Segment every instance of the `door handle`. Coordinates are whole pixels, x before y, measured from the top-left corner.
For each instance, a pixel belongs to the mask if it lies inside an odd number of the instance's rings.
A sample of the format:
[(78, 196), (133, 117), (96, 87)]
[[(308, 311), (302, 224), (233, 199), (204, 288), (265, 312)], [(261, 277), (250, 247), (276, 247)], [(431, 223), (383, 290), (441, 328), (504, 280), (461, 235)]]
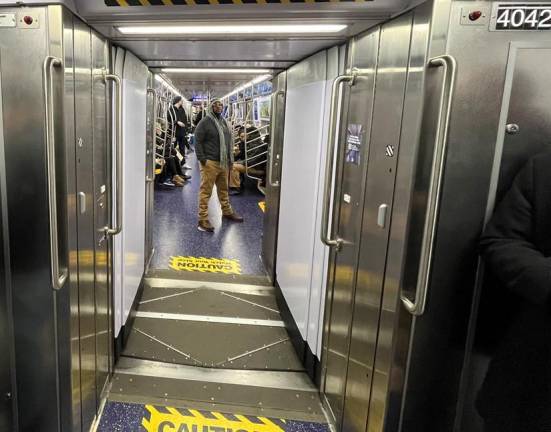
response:
[(338, 238), (332, 239), (332, 230), (329, 225), (332, 221), (332, 215), (329, 214), (332, 206), (331, 200), (331, 196), (333, 192), (333, 174), (336, 166), (337, 160), (335, 148), (337, 139), (336, 122), (340, 115), (340, 106), (335, 106), (340, 99), (341, 93), (341, 84), (345, 82), (349, 83), (349, 86), (353, 86), (357, 75), (357, 70), (354, 69), (350, 75), (343, 75), (339, 76), (333, 81), (331, 94), (329, 124), (328, 145), (326, 158), (323, 203), (321, 230), (321, 241), (326, 245), (330, 247), (334, 247), (339, 250), (344, 240)]
[(274, 144), (276, 141), (275, 131), (275, 127), (277, 124), (277, 108), (278, 96), (284, 96), (286, 91), (279, 90), (273, 94), (273, 104), (272, 102), (273, 110), (273, 114), (271, 124), (271, 138), (269, 154), (270, 161), (268, 173), (268, 179), (270, 186), (275, 187), (279, 187), (280, 183), (279, 180), (273, 181), (274, 161)]
[(427, 201), (427, 210), (424, 225), (419, 266), (416, 285), (415, 297), (412, 301), (403, 291), (403, 286), (400, 294), (401, 300), (407, 310), (414, 316), (421, 316), (425, 310), (430, 275), (432, 267), (434, 245), (436, 234), (436, 227), (440, 206), (440, 198), (443, 180), (444, 165), (446, 156), (452, 103), (454, 94), (457, 69), (456, 59), (449, 55), (443, 55), (429, 59), (428, 68), (443, 67), (444, 72), (444, 82), (440, 96), (439, 110), (432, 163), (431, 168), (430, 183)]
[(59, 258), (57, 207), (56, 168), (55, 145), (56, 138), (55, 133), (54, 122), (52, 114), (54, 110), (53, 105), (53, 81), (52, 76), (54, 67), (63, 67), (62, 59), (48, 55), (43, 62), (43, 94), (45, 106), (46, 143), (47, 163), (48, 198), (49, 202), (49, 216), (50, 222), (49, 226), (50, 246), (51, 281), (53, 289), (58, 290), (63, 287), (68, 277), (68, 268), (61, 269)]
[(106, 227), (105, 230), (106, 234), (111, 235), (117, 235), (122, 231), (123, 217), (123, 206), (122, 193), (123, 187), (122, 164), (123, 153), (122, 142), (122, 85), (120, 77), (114, 74), (105, 74), (104, 77), (105, 81), (113, 81), (116, 89), (115, 96), (115, 127), (116, 131), (115, 135), (116, 147), (115, 168), (116, 172), (115, 191), (112, 195), (115, 199), (116, 219), (114, 227)]

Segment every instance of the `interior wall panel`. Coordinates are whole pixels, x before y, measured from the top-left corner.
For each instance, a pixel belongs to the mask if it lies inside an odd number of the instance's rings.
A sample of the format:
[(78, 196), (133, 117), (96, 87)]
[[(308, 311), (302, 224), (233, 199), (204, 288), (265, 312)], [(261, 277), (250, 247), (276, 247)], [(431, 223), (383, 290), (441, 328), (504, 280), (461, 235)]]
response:
[(148, 68), (136, 57), (131, 52), (126, 52), (124, 65), (123, 82), (123, 187), (123, 206), (124, 210), (122, 238), (123, 248), (122, 325), (126, 322), (139, 287), (144, 270), (145, 250), (145, 217), (146, 137), (146, 94), (148, 74)]
[(320, 304), (323, 293), (324, 279), (323, 275), (327, 264), (327, 250), (319, 239), (320, 221), (319, 215), (323, 177), (321, 168), (325, 165), (326, 132), (328, 88), (331, 84), (332, 78), (328, 82), (328, 58), (331, 57), (333, 75), (337, 71), (337, 56), (323, 51), (297, 64), (288, 70), (287, 96), (281, 182), (281, 196), (276, 275), (277, 280), (297, 326), (303, 339), (308, 342), (312, 352), (317, 352), (320, 319)]

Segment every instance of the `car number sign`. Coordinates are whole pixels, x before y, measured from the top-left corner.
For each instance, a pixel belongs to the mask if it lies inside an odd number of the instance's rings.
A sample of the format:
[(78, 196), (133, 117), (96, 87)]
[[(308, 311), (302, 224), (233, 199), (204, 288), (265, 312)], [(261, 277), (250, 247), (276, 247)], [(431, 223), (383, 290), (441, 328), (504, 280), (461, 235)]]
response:
[(551, 30), (551, 3), (532, 3), (528, 4), (522, 3), (499, 3), (496, 6), (492, 15), (492, 30)]

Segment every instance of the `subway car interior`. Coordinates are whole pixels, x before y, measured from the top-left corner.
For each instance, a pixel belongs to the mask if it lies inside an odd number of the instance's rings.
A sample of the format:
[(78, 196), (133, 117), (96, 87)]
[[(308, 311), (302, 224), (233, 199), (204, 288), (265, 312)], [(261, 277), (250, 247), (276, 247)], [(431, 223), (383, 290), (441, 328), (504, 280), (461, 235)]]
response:
[(0, 1), (0, 431), (317, 432), (551, 432), (551, 98), (551, 1), (401, 0), (114, 0)]

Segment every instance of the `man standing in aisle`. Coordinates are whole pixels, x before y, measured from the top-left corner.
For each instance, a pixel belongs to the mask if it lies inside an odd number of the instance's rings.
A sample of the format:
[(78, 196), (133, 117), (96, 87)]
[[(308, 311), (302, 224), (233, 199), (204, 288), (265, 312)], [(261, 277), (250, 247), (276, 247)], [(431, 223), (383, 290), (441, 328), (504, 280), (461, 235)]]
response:
[(208, 218), (208, 205), (212, 192), (213, 186), (216, 185), (218, 196), (222, 210), (223, 218), (235, 222), (243, 222), (243, 218), (234, 213), (229, 201), (228, 186), (229, 173), (233, 163), (233, 137), (229, 126), (221, 114), (224, 106), (220, 100), (214, 100), (208, 113), (198, 124), (195, 131), (196, 151), (197, 158), (200, 162), (201, 182), (199, 196), (198, 228), (200, 231), (213, 232), (214, 228)]

